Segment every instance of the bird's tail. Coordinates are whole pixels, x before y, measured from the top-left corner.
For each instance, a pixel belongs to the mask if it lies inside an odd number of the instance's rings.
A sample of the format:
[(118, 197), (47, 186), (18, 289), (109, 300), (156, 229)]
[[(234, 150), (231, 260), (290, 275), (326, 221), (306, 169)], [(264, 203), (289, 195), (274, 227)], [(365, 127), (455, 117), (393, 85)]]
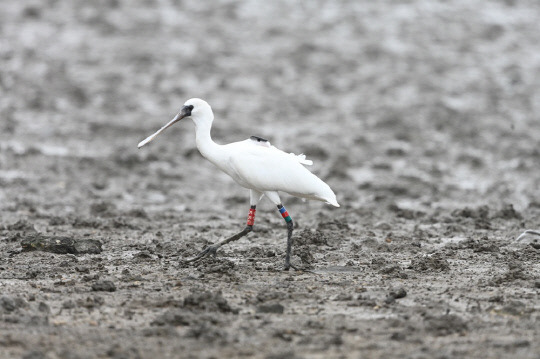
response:
[(332, 205), (336, 207), (340, 207), (339, 203), (337, 202), (337, 198), (335, 194), (331, 188), (327, 184), (322, 181), (320, 181), (324, 183), (325, 187), (326, 187), (324, 193), (320, 194), (320, 199), (328, 204)]
[(339, 202), (338, 204), (337, 199), (335, 195), (335, 193), (333, 199), (328, 199), (327, 198), (326, 203), (332, 205), (336, 207), (340, 207)]

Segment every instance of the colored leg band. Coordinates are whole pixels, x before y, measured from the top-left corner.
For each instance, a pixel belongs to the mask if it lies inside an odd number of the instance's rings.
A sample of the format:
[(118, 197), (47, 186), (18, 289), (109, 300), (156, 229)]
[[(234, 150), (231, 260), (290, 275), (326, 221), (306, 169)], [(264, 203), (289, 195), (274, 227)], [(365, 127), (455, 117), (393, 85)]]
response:
[(284, 206), (281, 206), (281, 208), (279, 208), (279, 210), (282, 216), (285, 220), (287, 222), (291, 222), (292, 220), (292, 219), (288, 213)]
[(256, 211), (255, 206), (252, 206), (249, 211), (248, 217), (247, 220), (247, 225), (249, 226), (253, 226), (254, 224), (255, 217), (255, 213)]

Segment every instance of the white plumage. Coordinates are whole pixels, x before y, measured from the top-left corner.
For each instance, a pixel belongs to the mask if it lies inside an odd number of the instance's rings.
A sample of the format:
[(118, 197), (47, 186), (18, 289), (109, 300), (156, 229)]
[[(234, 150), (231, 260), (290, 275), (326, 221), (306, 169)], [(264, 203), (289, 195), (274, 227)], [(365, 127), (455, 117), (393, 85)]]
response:
[(197, 147), (202, 155), (242, 186), (250, 190), (250, 202), (251, 206), (246, 227), (240, 232), (216, 244), (207, 247), (194, 258), (187, 260), (187, 262), (200, 260), (209, 254), (214, 254), (223, 245), (241, 238), (251, 231), (253, 227), (256, 206), (264, 195), (276, 205), (287, 224), (287, 249), (285, 261), (285, 269), (295, 268), (290, 262), (292, 244), (293, 224), (292, 219), (282, 204), (278, 192), (284, 192), (297, 197), (325, 202), (334, 206), (339, 207), (335, 194), (328, 185), (303, 166), (312, 165), (312, 161), (306, 159), (304, 154), (298, 155), (283, 152), (270, 144), (267, 140), (253, 136), (249, 139), (242, 141), (224, 145), (216, 144), (211, 138), (210, 132), (214, 116), (210, 106), (203, 100), (194, 98), (187, 101), (177, 115), (167, 124), (155, 133), (138, 144), (139, 148), (150, 142), (163, 131), (183, 118), (190, 117), (194, 122), (196, 129), (196, 141)]
[[(209, 104), (200, 99), (189, 99), (183, 107), (193, 106), (190, 115), (196, 126), (196, 137), (197, 147), (203, 156), (245, 188), (253, 190), (261, 195), (265, 195), (276, 204), (280, 203), (277, 192), (281, 191), (297, 197), (322, 201), (334, 206), (339, 207), (335, 194), (328, 185), (303, 166), (312, 165), (312, 161), (306, 159), (305, 154), (297, 155), (279, 150), (267, 141), (250, 139), (224, 145), (218, 145), (211, 139), (210, 132), (214, 116)], [(173, 120), (138, 145), (139, 148), (150, 142), (161, 132), (185, 116), (178, 115)]]

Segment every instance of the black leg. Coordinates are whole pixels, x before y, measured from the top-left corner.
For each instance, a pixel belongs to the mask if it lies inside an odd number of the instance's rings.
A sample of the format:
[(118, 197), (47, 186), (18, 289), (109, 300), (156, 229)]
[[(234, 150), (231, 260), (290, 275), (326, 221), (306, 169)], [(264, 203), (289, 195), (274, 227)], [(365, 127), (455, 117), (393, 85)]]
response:
[(283, 205), (279, 204), (277, 207), (287, 224), (287, 248), (285, 260), (285, 265), (284, 269), (287, 270), (292, 267), (294, 269), (298, 269), (291, 265), (290, 260), (292, 249), (293, 240), (292, 238), (294, 226), (292, 219)]
[(291, 267), (293, 267), (293, 269), (297, 269), (295, 267), (290, 264), (290, 260), (292, 249), (293, 239), (292, 237), (294, 226), (292, 219), (290, 222), (287, 222), (287, 229), (288, 233), (287, 242), (287, 249), (285, 261), (285, 270), (287, 270)]
[(224, 245), (237, 240), (243, 237), (253, 230), (254, 218), (255, 216), (256, 206), (252, 205), (249, 212), (247, 224), (245, 228), (240, 232), (228, 238), (227, 238), (216, 244), (208, 246), (201, 251), (198, 255), (192, 258), (184, 260), (185, 263), (193, 262), (197, 261), (209, 255), (215, 256), (219, 248)]
[(294, 223), (287, 211), (282, 204), (277, 206), (279, 210), (287, 224), (287, 249), (286, 253), (284, 270), (288, 270), (291, 268), (298, 271), (308, 272), (314, 274), (318, 274), (309, 270), (297, 268), (296, 266), (292, 265), (290, 261), (291, 257), (293, 241), (293, 237)]

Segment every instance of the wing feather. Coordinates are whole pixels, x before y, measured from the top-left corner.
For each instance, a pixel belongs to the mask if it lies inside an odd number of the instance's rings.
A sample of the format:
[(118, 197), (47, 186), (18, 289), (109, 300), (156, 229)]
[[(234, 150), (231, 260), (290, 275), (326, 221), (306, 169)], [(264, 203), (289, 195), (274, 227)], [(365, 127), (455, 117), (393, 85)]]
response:
[(331, 203), (335, 202), (335, 195), (328, 185), (308, 170), (304, 165), (312, 165), (312, 161), (306, 159), (305, 154), (297, 155), (290, 153), (286, 153), (273, 146), (262, 146), (250, 140), (229, 144), (230, 148), (230, 168), (241, 181), (243, 185), (262, 192), (267, 191), (282, 191), (299, 197), (322, 200)]

